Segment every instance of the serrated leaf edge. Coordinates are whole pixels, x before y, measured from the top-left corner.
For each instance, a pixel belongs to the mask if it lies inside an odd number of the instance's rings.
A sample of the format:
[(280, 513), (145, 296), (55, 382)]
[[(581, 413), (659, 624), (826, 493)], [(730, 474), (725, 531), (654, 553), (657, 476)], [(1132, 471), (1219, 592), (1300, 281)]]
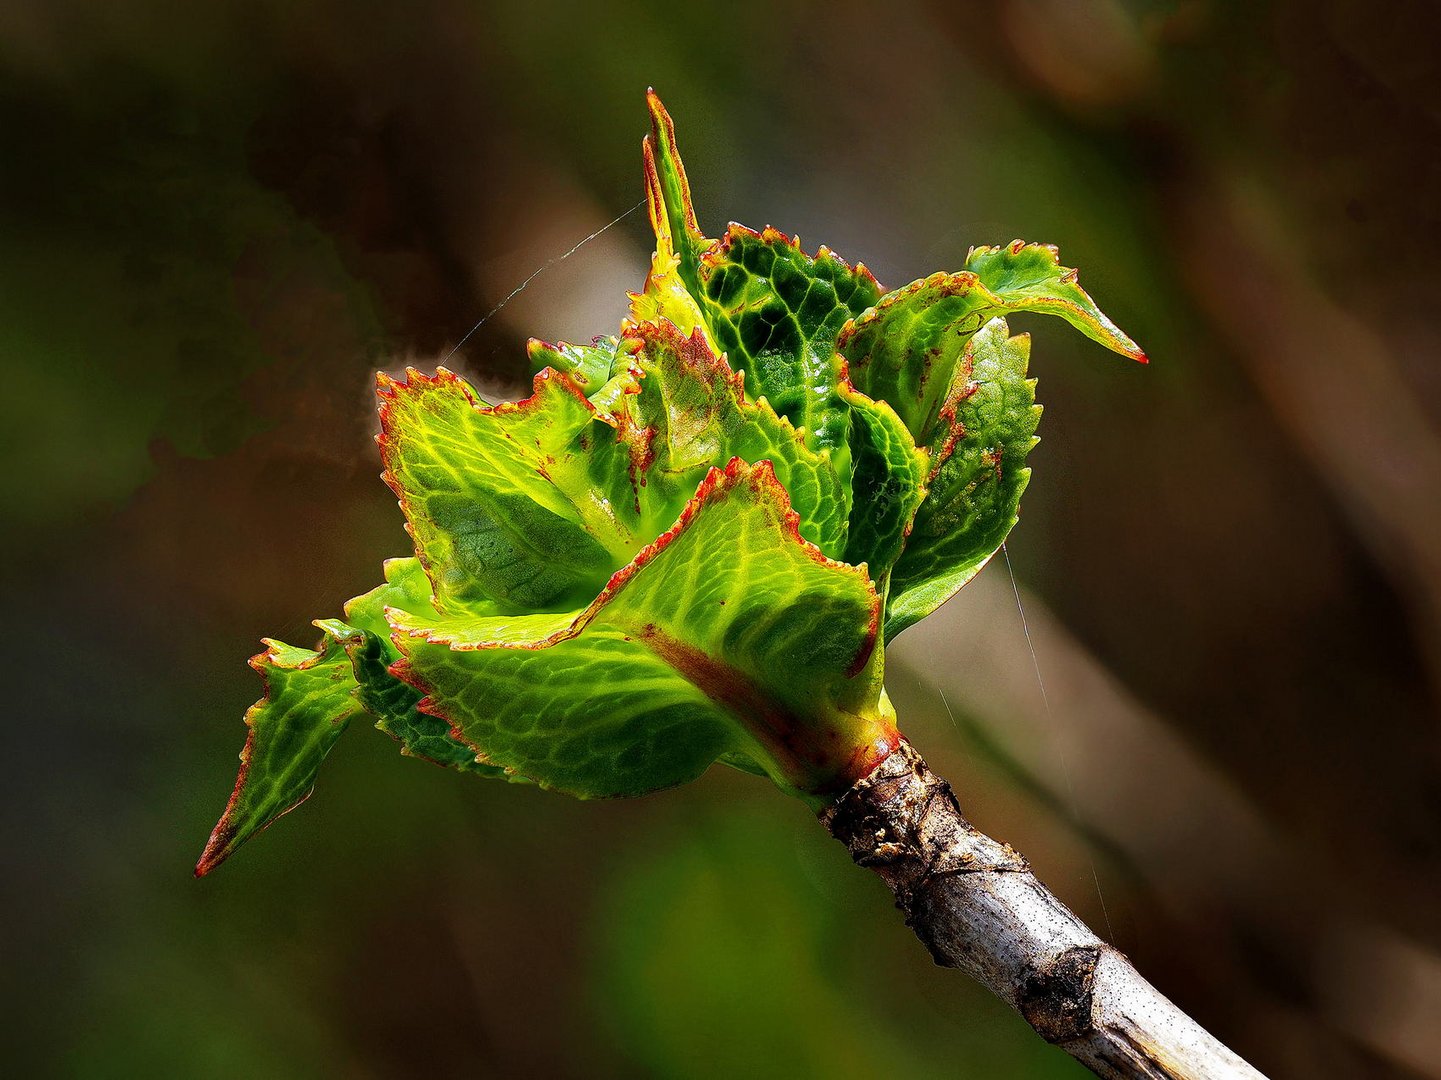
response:
[[(231, 818), (248, 780), (256, 740), (255, 721), (260, 711), (269, 703), (271, 694), (269, 667), (284, 667), (290, 670), (304, 670), (315, 667), (326, 660), (326, 651), (313, 649), (314, 656), (293, 664), (282, 663), (280, 650), (294, 648), (276, 639), (262, 638), (265, 650), (250, 657), (246, 663), (261, 676), (263, 692), (261, 698), (247, 708), (243, 718), (247, 731), (246, 739), (239, 756), (240, 766), (233, 789), (223, 813), (211, 833), (193, 872), (194, 878), (204, 877), (227, 859), (234, 851), (227, 849), (239, 831)], [(307, 801), (314, 791), (313, 785), (303, 795), (248, 836), (247, 842), (262, 833), (277, 821)], [(357, 701), (355, 711), (363, 711)]]
[(437, 604), (440, 598), (435, 569), (415, 534), (413, 508), (396, 471), (400, 462), (398, 441), (393, 434), (392, 416), (400, 393), (419, 392), (441, 386), (457, 388), (477, 414), (484, 416), (520, 415), (540, 409), (543, 405), (542, 396), (547, 385), (554, 385), (575, 397), (592, 418), (615, 428), (618, 424), (613, 416), (596, 408), (579, 385), (567, 374), (547, 366), (533, 376), (531, 396), (517, 401), (491, 404), (479, 398), (466, 380), (444, 366), (438, 366), (432, 376), (411, 367), (406, 367), (403, 381), (393, 378), (384, 372), (376, 372), (376, 394), (378, 399), (381, 430), (375, 437), (383, 462), (382, 479), (396, 496), (405, 521), (404, 529), (413, 542), (415, 554), (430, 581)]
[[(391, 620), (392, 636), (398, 647), (402, 638), (408, 637), (462, 651), (496, 648), (540, 650), (577, 636), (635, 575), (664, 551), (688, 527), (703, 508), (722, 499), (746, 482), (764, 497), (772, 499), (779, 507), (784, 542), (794, 543), (818, 565), (857, 576), (872, 593), (870, 620), (865, 641), (844, 672), (849, 679), (863, 670), (875, 646), (881, 614), (881, 600), (867, 569), (832, 559), (799, 533), (799, 516), (790, 505), (789, 496), (768, 459), (753, 464), (734, 456), (724, 468), (711, 467), (675, 522), (611, 577), (597, 597), (564, 628), (531, 642), (503, 641), (454, 643), (441, 634), (422, 628), (408, 629)], [(402, 659), (391, 666), (392, 674), (425, 693), (426, 689)], [(387, 619), (405, 614), (387, 606)]]

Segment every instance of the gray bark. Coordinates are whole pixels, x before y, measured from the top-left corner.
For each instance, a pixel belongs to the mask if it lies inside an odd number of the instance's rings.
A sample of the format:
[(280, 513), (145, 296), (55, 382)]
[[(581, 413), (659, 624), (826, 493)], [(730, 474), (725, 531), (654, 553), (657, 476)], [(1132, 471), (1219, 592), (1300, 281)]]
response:
[(938, 964), (966, 971), (1013, 1007), (1040, 1034), (1106, 1078), (1170, 1080), (1256, 1080), (1261, 1074), (1222, 1044), (1143, 979), (1123, 954), (1097, 937), (1038, 880), (1018, 852), (976, 830), (963, 815), (949, 784), (934, 775), (911, 745), (903, 740), (897, 750), (819, 815), (824, 826), (849, 849), (855, 862), (876, 872), (894, 892), (899, 909)]

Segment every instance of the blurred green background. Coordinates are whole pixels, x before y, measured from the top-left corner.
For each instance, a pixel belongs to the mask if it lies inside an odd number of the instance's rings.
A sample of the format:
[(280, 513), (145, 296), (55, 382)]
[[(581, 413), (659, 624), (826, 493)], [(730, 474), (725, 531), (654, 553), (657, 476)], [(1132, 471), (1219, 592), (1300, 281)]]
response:
[[(719, 769), (689, 788), (638, 801), (589, 805), (440, 772), (362, 728), (341, 742), (312, 801), (202, 883), (188, 872), (228, 793), (256, 679), (243, 663), (263, 633), (302, 643), (407, 544), (373, 444), (372, 371), (434, 364), (517, 283), (638, 200), (644, 87), (654, 83), (676, 117), (703, 227), (771, 223), (868, 264), (889, 287), (961, 262), (969, 244), (1048, 240), (1154, 362), (1129, 366), (1045, 319), (1026, 319), (1047, 414), (1023, 516), (1009, 547), (1037, 656), (1033, 667), (1003, 561), (895, 647), (889, 680), (907, 733), (956, 785), (977, 824), (1024, 850), (1045, 880), (1180, 1003), (1273, 1076), (1441, 1077), (1441, 761), (1441, 329), (1435, 319), (1441, 227), (1441, 11), (1423, 0), (1004, 0), (887, 7), (859, 4), (247, 3), (11, 2), (0, 5), (0, 314), (9, 661), (3, 827), (5, 1072), (17, 1076), (812, 1076), (1061, 1077), (1080, 1071), (959, 974), (935, 969), (874, 881), (804, 811), (754, 778)], [(450, 362), (499, 395), (521, 393), (526, 335), (584, 340), (614, 328), (646, 268), (647, 226), (639, 212), (538, 277)]]

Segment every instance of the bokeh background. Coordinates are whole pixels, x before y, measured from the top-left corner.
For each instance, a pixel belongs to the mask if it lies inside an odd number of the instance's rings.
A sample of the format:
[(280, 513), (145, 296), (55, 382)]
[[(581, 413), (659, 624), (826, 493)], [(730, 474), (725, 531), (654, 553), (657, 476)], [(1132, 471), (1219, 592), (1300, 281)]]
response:
[[(1048, 240), (1154, 362), (1130, 366), (1048, 320), (1027, 318), (1046, 413), (1033, 483), (1009, 549), (1035, 663), (1003, 560), (894, 649), (890, 683), (906, 728), (984, 828), (1024, 850), (1045, 879), (1183, 1006), (1275, 1077), (1441, 1077), (1441, 367), (1437, 251), (1441, 233), (1441, 11), (1423, 0), (996, 0), (926, 4), (370, 3), (8, 1), (0, 5), (0, 334), (7, 668), (0, 987), (6, 1074), (85, 1077), (716, 1076), (1064, 1077), (1080, 1071), (960, 975), (935, 969), (874, 881), (795, 804), (754, 778), (718, 768), (695, 786), (639, 801), (595, 804), (458, 777), (402, 757), (361, 725), (340, 743), (312, 800), (204, 882), (189, 870), (228, 793), (256, 680), (243, 662), (266, 634), (301, 643), (407, 545), (373, 445), (372, 371), (435, 363), (518, 283), (639, 200), (644, 87), (655, 84), (676, 116), (703, 226), (771, 223), (866, 263), (890, 287), (961, 262), (970, 243)], [(646, 224), (637, 212), (537, 277), (449, 362), (500, 395), (522, 392), (526, 335), (583, 340), (614, 328), (646, 268)]]

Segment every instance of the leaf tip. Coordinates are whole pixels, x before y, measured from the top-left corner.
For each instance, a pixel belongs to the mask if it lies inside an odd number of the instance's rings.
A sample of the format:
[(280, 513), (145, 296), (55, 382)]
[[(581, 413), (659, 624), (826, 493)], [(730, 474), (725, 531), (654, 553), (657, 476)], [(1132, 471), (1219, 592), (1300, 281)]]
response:
[[(254, 729), (248, 725), (246, 741), (240, 756), (240, 768), (235, 784), (224, 812), (212, 831), (192, 873), (196, 879), (206, 876), (229, 857), (237, 847), (238, 828), (234, 820), (235, 811), (247, 782), (251, 759), (254, 751)], [(252, 665), (262, 657), (258, 656), (251, 659)]]
[(199, 879), (206, 876), (225, 860), (229, 853), (227, 849), (233, 837), (233, 832), (223, 829), (224, 821), (214, 830), (193, 870), (194, 878)]
[(674, 122), (654, 88), (647, 88), (646, 101), (651, 120), (651, 132), (643, 142), (648, 193), (652, 201), (652, 213), (656, 208), (655, 203), (659, 201), (661, 210), (669, 220), (673, 240), (678, 246), (695, 247), (702, 239), (692, 202), (688, 180), (677, 146)]
[(1114, 333), (1099, 341), (1113, 352), (1143, 365), (1149, 365), (1149, 358), (1146, 352), (1133, 340), (1118, 329), (1112, 326)]

